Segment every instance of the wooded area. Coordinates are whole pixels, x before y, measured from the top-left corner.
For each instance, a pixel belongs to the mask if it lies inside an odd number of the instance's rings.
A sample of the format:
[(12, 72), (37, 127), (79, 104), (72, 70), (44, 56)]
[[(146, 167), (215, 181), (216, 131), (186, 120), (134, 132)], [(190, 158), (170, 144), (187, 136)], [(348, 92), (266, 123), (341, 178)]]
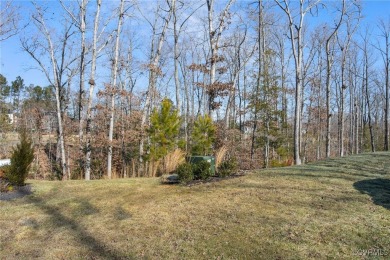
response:
[(213, 155), (226, 151), (226, 158), (235, 158), (240, 169), (276, 167), (371, 151), (389, 151), (389, 111), (390, 17), (378, 18), (377, 24), (365, 23), (363, 4), (359, 1), (282, 0), (266, 1), (203, 0), (199, 1), (164, 0), (154, 1), (124, 1), (78, 0), (80, 1), (34, 2), (31, 6), (31, 15), (24, 19), (19, 18), (27, 12), (15, 2), (2, 2), (0, 40), (5, 41), (12, 37), (20, 37), (20, 45), (47, 78), (49, 86), (25, 85), (22, 76), (10, 82), (6, 75), (0, 75), (1, 134), (3, 139), (20, 128), (28, 129), (36, 146), (34, 173), (35, 178), (84, 179), (153, 176), (169, 173), (166, 166), (169, 160), (180, 161), (172, 154), (193, 155)]

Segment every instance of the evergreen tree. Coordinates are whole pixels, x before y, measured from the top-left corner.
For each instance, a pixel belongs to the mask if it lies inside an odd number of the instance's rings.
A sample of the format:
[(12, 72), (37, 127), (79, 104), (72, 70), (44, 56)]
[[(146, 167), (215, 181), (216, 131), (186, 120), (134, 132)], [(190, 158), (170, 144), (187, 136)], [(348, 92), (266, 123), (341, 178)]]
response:
[(212, 154), (212, 150), (213, 146), (215, 140), (216, 128), (212, 121), (211, 117), (207, 115), (203, 116), (199, 116), (195, 122), (194, 121), (194, 126), (192, 134), (192, 155), (208, 155)]
[(1, 114), (7, 114), (8, 112), (7, 106), (6, 103), (7, 97), (9, 97), (10, 93), (10, 88), (7, 84), (7, 80), (1, 73), (0, 75), (0, 110)]
[(8, 169), (6, 175), (7, 178), (12, 184), (20, 186), (24, 184), (28, 174), (30, 166), (34, 158), (34, 150), (31, 139), (27, 135), (26, 131), (21, 131), (20, 136), (20, 142), (13, 151), (11, 158), (11, 164)]
[(19, 76), (17, 76), (15, 80), (11, 82), (11, 93), (13, 100), (13, 108), (14, 112), (18, 110), (20, 104), (21, 94), (24, 89), (24, 80)]
[(278, 84), (278, 77), (276, 75), (274, 60), (274, 52), (268, 48), (264, 53), (262, 68), (262, 72), (259, 76), (259, 83), (258, 90), (253, 93), (250, 97), (249, 106), (256, 115), (256, 119), (262, 124), (256, 125), (256, 132), (257, 138), (252, 140), (255, 142), (255, 147), (263, 147), (264, 160), (263, 165), (264, 168), (268, 168), (270, 160), (273, 160), (271, 151), (277, 151), (281, 157), (285, 155), (285, 150), (283, 146), (286, 142), (285, 138), (281, 130), (286, 127), (283, 123), (284, 114), (278, 103), (279, 94), (281, 89)]
[(152, 161), (156, 161), (160, 159), (166, 155), (175, 148), (176, 143), (180, 128), (180, 118), (177, 110), (173, 108), (172, 102), (168, 99), (164, 99), (161, 104), (161, 108), (159, 110), (155, 109), (154, 110), (151, 116), (151, 125), (148, 132), (150, 137), (149, 158)]

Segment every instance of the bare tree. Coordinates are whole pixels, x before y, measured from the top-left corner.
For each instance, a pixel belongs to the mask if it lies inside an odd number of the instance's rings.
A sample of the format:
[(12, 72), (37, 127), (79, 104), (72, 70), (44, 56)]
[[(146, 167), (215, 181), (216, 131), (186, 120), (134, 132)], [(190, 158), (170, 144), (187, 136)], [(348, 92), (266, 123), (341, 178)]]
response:
[(93, 38), (92, 43), (92, 51), (91, 66), (91, 70), (89, 82), (89, 92), (87, 104), (86, 117), (86, 132), (85, 167), (84, 169), (85, 173), (85, 180), (90, 180), (91, 164), (91, 130), (92, 112), (91, 114), (92, 106), (93, 96), (95, 84), (96, 63), (98, 52), (97, 47), (99, 22), (100, 16), (101, 0), (96, 0), (96, 10), (94, 20)]
[(333, 60), (334, 51), (331, 52), (330, 46), (333, 40), (343, 21), (344, 16), (345, 12), (345, 0), (342, 0), (342, 7), (340, 11), (340, 15), (337, 21), (334, 28), (330, 33), (326, 40), (326, 65), (327, 63), (326, 70), (326, 111), (327, 115), (326, 132), (326, 157), (329, 158), (331, 153), (331, 120), (330, 103), (331, 83), (331, 79)]
[(79, 86), (78, 107), (79, 129), (79, 144), (80, 154), (83, 154), (84, 146), (83, 142), (84, 124), (84, 118), (83, 114), (84, 104), (84, 98), (85, 91), (84, 87), (85, 83), (85, 69), (86, 61), (85, 63), (86, 55), (86, 14), (87, 10), (86, 10), (89, 0), (82, 0), (79, 4), (78, 8), (80, 14), (76, 15), (64, 4), (63, 0), (60, 0), (62, 6), (68, 14), (73, 21), (77, 28), (79, 29), (81, 38), (80, 39), (80, 44), (81, 50), (80, 54), (79, 71)]
[(264, 57), (265, 47), (265, 33), (264, 4), (262, 0), (258, 0), (257, 4), (258, 6), (257, 42), (258, 46), (257, 45), (258, 50), (257, 73), (255, 89), (254, 93), (255, 97), (253, 116), (254, 116), (253, 123), (251, 141), (251, 152), (250, 156), (251, 160), (251, 164), (253, 164), (254, 154), (255, 154), (256, 134), (258, 126), (258, 119), (259, 115), (260, 102), (258, 98), (260, 98), (261, 84), (261, 77), (263, 70)]
[(107, 174), (109, 179), (113, 178), (112, 177), (112, 146), (114, 126), (115, 106), (115, 96), (117, 85), (116, 87), (118, 68), (119, 47), (121, 30), (124, 16), (124, 0), (121, 0), (119, 9), (118, 18), (118, 22), (116, 32), (115, 44), (114, 49), (114, 56), (112, 62), (111, 70), (110, 89), (111, 106), (110, 107), (110, 120), (108, 138), (108, 146), (107, 167)]
[(178, 23), (176, 0), (172, 0), (171, 5), (173, 17), (174, 37), (174, 73), (176, 96), (176, 105), (179, 110), (179, 114), (181, 109), (180, 100), (180, 90), (179, 69), (178, 67), (179, 63), (179, 53), (178, 46), (179, 34), (181, 27), (177, 28), (178, 24)]
[[(218, 17), (217, 23), (215, 24), (214, 10), (215, 4), (215, 0), (206, 0), (207, 7), (208, 13), (208, 32), (210, 48), (210, 73), (209, 71), (210, 79), (210, 83), (208, 88), (213, 88), (213, 84), (215, 83), (216, 69), (217, 62), (218, 58), (218, 54), (219, 42), (221, 38), (222, 33), (225, 29), (226, 24), (226, 20), (228, 19), (229, 14), (229, 10), (234, 1), (235, 0), (229, 0)], [(208, 111), (210, 115), (213, 108), (212, 107), (213, 99), (212, 95), (209, 95), (208, 102)]]
[(96, 0), (96, 7), (94, 21), (92, 40), (92, 44), (91, 59), (90, 61), (91, 65), (91, 70), (88, 83), (89, 84), (89, 88), (87, 100), (87, 106), (86, 113), (82, 115), (85, 118), (81, 120), (85, 122), (85, 131), (86, 135), (85, 146), (85, 163), (84, 167), (85, 175), (85, 180), (90, 180), (91, 172), (91, 159), (92, 149), (91, 144), (92, 138), (91, 134), (92, 118), (92, 113), (93, 95), (96, 84), (96, 66), (99, 53), (106, 47), (111, 40), (115, 31), (109, 34), (99, 46), (98, 44), (105, 34), (103, 34), (109, 23), (110, 19), (107, 20), (100, 29), (99, 25), (101, 9), (101, 0)]
[(18, 25), (20, 18), (19, 14), (17, 11), (18, 7), (14, 5), (12, 0), (10, 1), (1, 1), (0, 4), (0, 18), (1, 16), (0, 23), (0, 42), (5, 40), (15, 35), (20, 31), (19, 24)]
[[(66, 72), (77, 59), (77, 57), (72, 57), (68, 52), (71, 47), (68, 45), (73, 35), (74, 35), (72, 22), (65, 22), (63, 34), (59, 43), (55, 44), (53, 37), (51, 28), (48, 27), (46, 23), (45, 12), (46, 10), (34, 3), (37, 12), (32, 17), (33, 23), (38, 30), (38, 32), (42, 34), (44, 38), (42, 40), (41, 35), (37, 35), (29, 39), (22, 39), (21, 42), (23, 50), (27, 52), (37, 63), (40, 69), (45, 75), (48, 81), (54, 86), (55, 90), (58, 130), (58, 142), (57, 146), (60, 150), (63, 179), (70, 179), (70, 175), (67, 176), (67, 164), (64, 140), (63, 119), (63, 109), (62, 105), (64, 88), (68, 82), (62, 78), (66, 75)], [(46, 67), (45, 59), (49, 59), (50, 63), (50, 68)], [(42, 52), (44, 56), (40, 56)]]
[(225, 120), (225, 129), (229, 129), (230, 125), (231, 118), (235, 121), (235, 115), (231, 116), (231, 111), (235, 109), (236, 90), (239, 84), (238, 83), (240, 76), (240, 74), (250, 59), (251, 59), (256, 47), (254, 45), (251, 49), (249, 46), (245, 46), (247, 39), (247, 29), (246, 25), (241, 33), (242, 27), (242, 26), (236, 28), (236, 33), (233, 33), (232, 37), (226, 39), (230, 42), (232, 51), (228, 54), (230, 57), (228, 65), (228, 69), (230, 70), (230, 82), (232, 82), (232, 86), (229, 95), (226, 107), (224, 122)]
[[(368, 121), (369, 130), (370, 136), (370, 141), (371, 151), (375, 153), (375, 144), (373, 124), (372, 115), (372, 110), (371, 108), (372, 102), (370, 94), (369, 82), (371, 77), (370, 68), (372, 65), (372, 51), (370, 47), (372, 46), (370, 41), (371, 35), (370, 29), (367, 27), (361, 35), (362, 42), (358, 46), (362, 52), (363, 56), (362, 79), (363, 77), (362, 88), (362, 94), (365, 98), (365, 105), (367, 109), (366, 114)], [(364, 135), (364, 125), (361, 133)], [(363, 142), (363, 137), (362, 140)]]
[(307, 13), (311, 11), (314, 7), (315, 9), (320, 1), (321, 0), (299, 0), (299, 6), (297, 14), (292, 14), (293, 11), (290, 6), (290, 2), (286, 0), (281, 1), (275, 0), (278, 6), (284, 11), (288, 18), (289, 29), (291, 45), (295, 63), (295, 79), (296, 83), (295, 94), (295, 108), (294, 131), (294, 158), (296, 166), (301, 164), (300, 151), (300, 145), (301, 119), (302, 85), (303, 55), (303, 48), (304, 46), (303, 41), (304, 19)]
[(348, 9), (344, 11), (347, 17), (346, 24), (346, 35), (344, 40), (342, 41), (340, 36), (337, 34), (337, 39), (339, 47), (341, 51), (341, 62), (340, 66), (341, 72), (341, 83), (338, 90), (339, 91), (340, 103), (338, 121), (338, 131), (339, 155), (340, 157), (344, 156), (344, 109), (344, 92), (348, 87), (346, 84), (347, 80), (346, 73), (346, 64), (349, 50), (352, 38), (357, 29), (358, 28), (361, 16), (360, 15), (360, 6), (354, 3)]
[(384, 64), (385, 88), (385, 97), (384, 120), (384, 150), (389, 152), (389, 111), (390, 107), (389, 105), (390, 77), (390, 18), (386, 24), (385, 20), (380, 20), (378, 26), (381, 32), (381, 36), (384, 41), (384, 48), (381, 48), (378, 43), (378, 48), (380, 52)]

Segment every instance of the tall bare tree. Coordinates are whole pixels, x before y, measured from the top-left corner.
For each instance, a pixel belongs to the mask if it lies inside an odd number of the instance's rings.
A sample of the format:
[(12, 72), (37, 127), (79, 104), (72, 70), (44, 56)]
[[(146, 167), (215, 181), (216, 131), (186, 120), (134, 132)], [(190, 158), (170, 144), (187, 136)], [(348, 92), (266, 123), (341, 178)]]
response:
[(359, 4), (351, 3), (348, 8), (344, 7), (347, 18), (345, 22), (346, 24), (346, 34), (343, 38), (339, 35), (337, 35), (337, 39), (339, 47), (341, 51), (341, 62), (340, 66), (341, 74), (341, 82), (338, 87), (339, 94), (340, 100), (340, 105), (338, 113), (338, 141), (339, 153), (338, 151), (340, 157), (344, 156), (344, 132), (345, 128), (344, 119), (344, 104), (345, 102), (344, 93), (348, 88), (347, 83), (347, 71), (346, 64), (352, 39), (359, 25), (360, 20), (361, 16), (361, 12)]
[(389, 111), (390, 107), (389, 103), (390, 79), (390, 17), (387, 22), (384, 19), (380, 20), (378, 26), (380, 30), (382, 39), (384, 40), (384, 47), (378, 46), (384, 65), (385, 87), (384, 85), (385, 91), (384, 126), (384, 150), (389, 152)]
[[(181, 83), (179, 77), (179, 60), (181, 53), (179, 47), (179, 39), (180, 35), (184, 29), (184, 27), (189, 20), (197, 10), (203, 6), (203, 3), (193, 9), (189, 9), (185, 8), (185, 4), (183, 1), (171, 0), (167, 0), (167, 3), (170, 7), (172, 11), (173, 35), (174, 45), (173, 50), (174, 48), (174, 69), (175, 91), (176, 104), (180, 114), (181, 106), (181, 99), (180, 95)], [(179, 14), (179, 10), (184, 9), (185, 13), (189, 12), (182, 21), (180, 19), (182, 15)]]
[(301, 142), (300, 138), (301, 126), (302, 81), (303, 59), (303, 52), (304, 42), (303, 44), (304, 19), (307, 13), (311, 12), (319, 4), (320, 0), (299, 0), (298, 11), (294, 14), (292, 9), (290, 5), (290, 1), (284, 0), (283, 1), (275, 0), (276, 4), (284, 11), (288, 18), (289, 34), (290, 41), (295, 63), (295, 105), (294, 132), (294, 158), (296, 166), (301, 164), (300, 151), (300, 146)]
[(124, 0), (121, 0), (118, 15), (118, 22), (116, 32), (114, 51), (114, 56), (112, 62), (111, 70), (110, 89), (110, 96), (111, 100), (110, 111), (110, 118), (108, 138), (108, 145), (107, 168), (107, 175), (110, 180), (112, 177), (112, 151), (113, 143), (112, 145), (114, 128), (115, 104), (115, 99), (117, 84), (118, 63), (119, 53), (119, 49), (121, 30), (123, 22), (124, 16)]
[(5, 40), (19, 33), (20, 30), (19, 25), (20, 16), (18, 12), (18, 7), (14, 4), (12, 0), (10, 1), (1, 1), (0, 4), (0, 42)]
[(83, 154), (84, 146), (83, 142), (84, 124), (84, 118), (83, 113), (84, 107), (85, 91), (84, 87), (85, 83), (86, 47), (86, 21), (87, 7), (89, 0), (81, 0), (78, 7), (79, 12), (77, 16), (64, 4), (63, 0), (60, 0), (62, 6), (68, 14), (80, 32), (80, 45), (81, 49), (80, 53), (79, 72), (79, 86), (78, 107), (79, 129), (79, 144), (80, 154)]
[[(362, 85), (362, 95), (364, 95), (365, 100), (366, 114), (368, 120), (368, 124), (370, 137), (370, 143), (371, 151), (375, 153), (375, 142), (373, 124), (372, 114), (372, 110), (371, 89), (369, 85), (371, 77), (370, 69), (373, 63), (372, 58), (373, 53), (372, 52), (372, 45), (370, 40), (371, 38), (371, 31), (369, 27), (366, 27), (364, 32), (360, 34), (362, 42), (358, 46), (362, 52), (363, 58), (363, 63), (361, 75), (363, 80)], [(364, 137), (364, 126), (363, 124), (362, 134)], [(363, 137), (362, 140), (363, 142)]]
[[(218, 16), (218, 19), (216, 20), (214, 11), (215, 5), (215, 0), (206, 0), (207, 7), (208, 13), (208, 20), (207, 18), (208, 26), (208, 33), (210, 49), (210, 69), (209, 73), (210, 77), (210, 83), (208, 88), (214, 88), (213, 84), (215, 83), (216, 73), (216, 67), (218, 59), (218, 52), (219, 44), (221, 37), (222, 33), (226, 28), (226, 23), (229, 15), (229, 11), (232, 4), (233, 4), (234, 0), (228, 0), (228, 1), (222, 11)], [(212, 95), (209, 95), (208, 102), (208, 111), (211, 116), (213, 99)]]
[(334, 51), (331, 50), (331, 44), (341, 25), (342, 24), (345, 12), (345, 0), (343, 0), (341, 9), (339, 17), (335, 23), (335, 25), (326, 40), (326, 97), (326, 111), (327, 115), (326, 128), (326, 157), (329, 158), (331, 154), (331, 118), (332, 116), (330, 107), (331, 83), (332, 68), (334, 55)]
[[(47, 26), (45, 15), (46, 9), (44, 9), (36, 3), (34, 3), (36, 13), (32, 16), (33, 24), (41, 35), (36, 35), (28, 39), (22, 39), (21, 42), (23, 50), (27, 52), (37, 63), (40, 69), (45, 75), (48, 81), (54, 86), (55, 90), (56, 106), (58, 130), (58, 142), (57, 144), (60, 150), (61, 158), (61, 164), (63, 179), (70, 179), (66, 157), (64, 139), (63, 116), (63, 110), (64, 88), (69, 81), (64, 79), (66, 72), (77, 59), (77, 57), (72, 57), (70, 53), (68, 53), (70, 47), (69, 45), (73, 35), (74, 35), (73, 27), (73, 22), (65, 21), (63, 34), (58, 44), (55, 43), (53, 37), (53, 30)], [(45, 61), (47, 58), (50, 62), (50, 68), (47, 67)]]

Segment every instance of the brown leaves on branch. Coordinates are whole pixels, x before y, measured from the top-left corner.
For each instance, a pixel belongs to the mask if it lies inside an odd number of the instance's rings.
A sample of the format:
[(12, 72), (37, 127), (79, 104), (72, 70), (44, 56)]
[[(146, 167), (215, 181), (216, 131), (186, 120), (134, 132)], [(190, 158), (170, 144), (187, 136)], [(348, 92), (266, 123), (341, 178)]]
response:
[(162, 71), (160, 67), (154, 64), (150, 63), (148, 64), (144, 64), (143, 67), (148, 70), (152, 72), (153, 72), (159, 76), (162, 76), (163, 75)]
[(220, 55), (214, 55), (214, 56), (210, 58), (207, 62), (207, 64), (211, 64), (225, 61), (225, 60), (224, 56)]
[(208, 74), (210, 71), (207, 66), (202, 64), (197, 64), (193, 63), (187, 67), (190, 70), (195, 71), (199, 71), (205, 74)]
[(206, 85), (206, 93), (214, 97), (220, 96), (221, 97), (226, 96), (230, 93), (229, 92), (233, 90), (233, 84), (232, 82), (224, 83), (217, 81), (212, 84)]
[(206, 92), (209, 96), (210, 100), (210, 108), (213, 110), (218, 109), (222, 104), (223, 103), (219, 102), (214, 101), (215, 98), (220, 97), (228, 96), (229, 92), (233, 90), (233, 83), (231, 82), (227, 83), (223, 83), (217, 81), (212, 84), (206, 85)]

